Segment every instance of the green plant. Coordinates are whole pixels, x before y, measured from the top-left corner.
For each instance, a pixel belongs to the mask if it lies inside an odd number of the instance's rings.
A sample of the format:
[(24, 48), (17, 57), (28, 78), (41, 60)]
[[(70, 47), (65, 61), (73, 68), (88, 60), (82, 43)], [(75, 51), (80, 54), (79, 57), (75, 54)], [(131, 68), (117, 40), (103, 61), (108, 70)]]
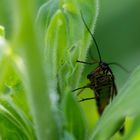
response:
[[(88, 123), (84, 113), (76, 97), (71, 91), (79, 85), (83, 68), (83, 66), (76, 64), (76, 59), (85, 60), (90, 42), (90, 36), (85, 28), (80, 15), (81, 10), (88, 25), (92, 31), (94, 30), (98, 11), (98, 0), (89, 0), (88, 2), (83, 0), (69, 0), (65, 1), (61, 0), (51, 0), (40, 6), (39, 5), (42, 1), (15, 0), (11, 2), (12, 9), (9, 10), (6, 6), (8, 2), (3, 0), (1, 4), (7, 8), (1, 8), (3, 12), (1, 15), (5, 19), (6, 11), (11, 14), (12, 22), (8, 16), (7, 20), (3, 20), (3, 26), (0, 26), (0, 80), (0, 131), (0, 137), (3, 139), (14, 140), (18, 139), (33, 140), (37, 139), (40, 140), (53, 140), (57, 139), (64, 140), (85, 140), (90, 139), (101, 140), (110, 138), (121, 124), (118, 123), (126, 117), (135, 113), (136, 118), (140, 114), (138, 106), (139, 100), (139, 87), (140, 79), (139, 75), (140, 71), (139, 67), (134, 71), (124, 87), (120, 90), (119, 94), (112, 103), (107, 108), (98, 123), (90, 133), (87, 131)], [(4, 26), (9, 31), (5, 33), (4, 28)], [(119, 105), (125, 102), (124, 107)], [(134, 135), (133, 130), (129, 135)], [(108, 125), (111, 120), (112, 125)], [(109, 129), (105, 129), (107, 124)], [(132, 90), (135, 95), (134, 97), (132, 94)]]

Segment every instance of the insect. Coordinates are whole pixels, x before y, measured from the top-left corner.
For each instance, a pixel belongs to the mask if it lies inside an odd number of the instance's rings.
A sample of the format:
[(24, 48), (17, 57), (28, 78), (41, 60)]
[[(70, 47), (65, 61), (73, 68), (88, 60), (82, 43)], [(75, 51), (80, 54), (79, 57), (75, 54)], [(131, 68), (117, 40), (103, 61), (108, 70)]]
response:
[[(98, 61), (91, 63), (77, 60), (78, 63), (88, 64), (89, 65), (98, 64), (98, 66), (94, 69), (96, 70), (91, 71), (87, 76), (90, 82), (86, 85), (85, 86), (72, 90), (75, 91), (80, 90), (80, 92), (76, 95), (79, 95), (85, 88), (89, 88), (93, 90), (95, 94), (95, 97), (85, 98), (81, 99), (80, 102), (88, 100), (95, 99), (96, 100), (97, 108), (99, 115), (101, 116), (103, 112), (106, 107), (113, 99), (117, 94), (117, 90), (115, 82), (115, 78), (113, 73), (110, 67), (109, 66), (113, 64), (114, 64), (124, 69), (125, 70), (122, 66), (117, 63), (107, 63), (103, 61), (102, 60), (98, 45), (92, 33), (86, 23), (84, 19), (82, 13), (81, 15), (82, 19), (85, 26), (87, 30), (91, 36), (93, 41), (94, 41), (98, 54), (99, 58), (99, 61)], [(122, 126), (119, 131), (122, 135), (124, 132), (124, 126)]]

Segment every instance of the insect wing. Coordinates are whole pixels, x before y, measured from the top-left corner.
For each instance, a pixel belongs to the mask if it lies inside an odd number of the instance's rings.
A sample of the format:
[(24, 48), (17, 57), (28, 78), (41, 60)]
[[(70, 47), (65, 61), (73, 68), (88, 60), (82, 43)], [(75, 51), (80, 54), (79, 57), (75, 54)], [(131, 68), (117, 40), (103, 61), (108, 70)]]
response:
[(110, 75), (106, 76), (108, 75), (102, 75), (102, 76), (95, 78), (96, 82), (95, 86), (93, 90), (94, 90), (96, 95), (99, 98), (96, 98), (96, 101), (99, 114), (102, 115), (103, 112), (106, 107), (111, 101), (115, 95), (117, 91), (116, 88), (116, 87), (113, 80)]

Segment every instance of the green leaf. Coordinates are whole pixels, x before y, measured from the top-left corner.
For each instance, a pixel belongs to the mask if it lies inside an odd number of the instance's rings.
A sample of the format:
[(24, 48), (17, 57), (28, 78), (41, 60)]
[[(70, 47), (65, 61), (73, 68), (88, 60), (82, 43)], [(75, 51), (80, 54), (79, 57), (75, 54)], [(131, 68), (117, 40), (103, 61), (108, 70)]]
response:
[[(77, 87), (81, 74), (82, 70), (82, 66), (76, 65), (76, 60), (78, 59), (85, 60), (88, 47), (90, 43), (90, 37), (84, 25), (80, 15), (80, 11), (81, 9), (87, 23), (91, 29), (91, 30), (94, 29), (94, 26), (96, 19), (98, 11), (97, 7), (98, 3), (96, 0), (91, 0), (87, 3), (83, 1), (76, 2), (72, 0), (68, 0), (70, 1), (62, 1), (59, 3), (55, 1), (51, 2), (57, 4), (52, 8), (55, 8), (53, 10), (48, 6), (52, 6), (53, 5), (49, 2), (42, 7), (39, 12), (37, 20), (41, 19), (41, 21), (44, 21), (42, 26), (41, 24), (41, 26), (43, 31), (41, 32), (45, 33), (46, 47), (46, 67), (50, 67), (47, 70), (49, 79), (56, 79), (56, 75), (57, 75), (59, 86), (60, 91), (62, 94), (65, 89), (65, 87), (69, 86), (73, 88)], [(49, 80), (48, 84), (54, 81), (58, 81), (56, 80)], [(57, 82), (54, 83), (55, 87)], [(38, 25), (40, 25), (38, 21), (37, 21)], [(44, 12), (48, 13), (46, 14), (46, 16)], [(90, 10), (85, 10), (88, 9)]]
[(60, 139), (62, 140), (75, 140), (74, 136), (72, 135), (67, 131), (65, 131), (64, 134), (63, 138)]
[(85, 117), (81, 109), (79, 104), (78, 103), (75, 99), (73, 95), (70, 93), (66, 95), (64, 102), (64, 114), (66, 121), (66, 128), (68, 132), (69, 130), (69, 133), (73, 134), (76, 140), (86, 140), (86, 126), (87, 128), (86, 124)]
[(16, 52), (13, 58), (13, 62), (15, 62), (16, 66), (16, 70), (18, 70), (19, 74), (20, 77), (24, 85), (29, 105), (32, 115), (33, 120), (35, 125), (35, 131), (38, 139), (41, 140), (46, 140), (46, 137), (51, 140), (52, 139), (57, 139), (58, 135), (58, 131), (56, 129), (57, 125), (54, 118), (57, 114), (53, 115), (54, 111), (55, 112), (51, 105), (50, 100), (48, 86), (47, 80), (44, 63), (44, 58), (42, 54), (41, 55), (41, 50), (43, 43), (41, 45), (40, 40), (40, 33), (38, 32), (38, 28), (35, 29), (35, 20), (34, 22), (36, 10), (35, 5), (36, 7), (36, 1), (27, 1), (29, 0), (22, 1), (14, 0), (13, 5), (13, 10), (15, 10), (15, 12), (14, 21), (17, 22), (13, 25), (16, 25), (14, 29), (13, 43), (14, 49), (13, 47), (14, 52)]
[(29, 140), (27, 139), (33, 140), (35, 139), (35, 135), (33, 131), (33, 127), (31, 123), (22, 112), (13, 102), (10, 98), (4, 97), (2, 98), (1, 96), (0, 101), (0, 131), (1, 129), (0, 134), (3, 139), (23, 140)]
[(11, 5), (12, 1), (6, 0), (1, 0), (0, 3), (0, 10), (1, 8), (0, 17), (0, 25), (4, 26), (6, 31), (6, 37), (10, 38), (9, 37), (11, 36), (12, 30), (12, 23), (11, 25), (12, 21), (12, 17), (11, 6), (9, 7), (6, 5)]
[[(27, 102), (25, 95), (25, 90), (21, 81), (19, 77), (19, 76), (15, 70), (15, 64), (13, 67), (13, 62), (12, 58), (14, 55), (10, 46), (9, 45), (8, 41), (4, 37), (0, 37), (0, 68), (1, 66), (0, 73), (0, 95), (6, 95), (12, 97), (13, 100), (26, 114), (27, 115), (31, 117), (30, 112), (28, 107)], [(22, 97), (22, 101), (21, 99)]]
[(4, 27), (0, 25), (0, 37), (4, 37), (5, 36), (5, 32)]
[(59, 9), (59, 1), (57, 0), (50, 0), (44, 4), (39, 8), (36, 19), (36, 26), (38, 26), (39, 30), (40, 30), (43, 41), (44, 41), (44, 36), (50, 21), (53, 15), (56, 11), (57, 10)]
[[(40, 31), (41, 29), (42, 34), (45, 34), (45, 52), (47, 77), (48, 89), (50, 94), (51, 92), (50, 96), (56, 95), (57, 92), (62, 97), (61, 100), (63, 100), (64, 94), (68, 94), (69, 91), (66, 89), (74, 89), (78, 83), (79, 80), (81, 75), (82, 69), (81, 70), (82, 66), (81, 67), (76, 65), (76, 60), (79, 59), (84, 60), (86, 56), (86, 52), (90, 43), (90, 37), (84, 25), (80, 15), (81, 8), (85, 18), (85, 19), (91, 30), (95, 28), (94, 24), (96, 20), (97, 14), (97, 1), (93, 0), (90, 0), (87, 4), (86, 2), (82, 0), (78, 2), (71, 0), (67, 1), (50, 1), (43, 5), (40, 10), (38, 14), (37, 21), (37, 26), (40, 26)], [(83, 135), (78, 132), (76, 134), (76, 126), (75, 128), (72, 132), (77, 137), (81, 139), (82, 138), (78, 135)], [(68, 118), (67, 120), (67, 124), (71, 123), (75, 123), (75, 120), (73, 118), (70, 123)], [(55, 105), (56, 100), (51, 100), (53, 101)], [(84, 130), (84, 126), (80, 129)], [(85, 133), (83, 133), (84, 137), (85, 139)], [(77, 106), (77, 110), (79, 110), (78, 108)], [(68, 115), (66, 115), (67, 119)]]
[(134, 118), (132, 126), (129, 131), (127, 135), (125, 136), (123, 140), (138, 140), (140, 136), (140, 126), (139, 128), (140, 124), (140, 114), (136, 116), (133, 115), (132, 117)]
[[(55, 8), (53, 14), (47, 14), (47, 17), (44, 16), (45, 21), (47, 29), (45, 29), (45, 39), (46, 53), (45, 51), (46, 59), (46, 64), (47, 72), (48, 77), (49, 89), (51, 94), (56, 92), (56, 88), (60, 96), (60, 101), (61, 99), (62, 103), (64, 98), (64, 104), (62, 104), (64, 111), (64, 115), (66, 120), (65, 125), (67, 131), (76, 139), (81, 140), (86, 139), (86, 135), (87, 133), (86, 129), (85, 118), (82, 113), (81, 109), (74, 99), (70, 92), (73, 88), (77, 87), (81, 74), (82, 70), (82, 65), (80, 66), (76, 63), (76, 59), (85, 60), (88, 47), (90, 43), (90, 36), (85, 27), (81, 18), (80, 11), (81, 9), (85, 19), (91, 30), (95, 28), (94, 24), (96, 20), (97, 14), (97, 1), (91, 0), (87, 3), (85, 1), (81, 1), (77, 2), (72, 0), (68, 0), (70, 1), (61, 2), (58, 7), (60, 7), (58, 10), (55, 5)], [(49, 9), (48, 4), (43, 8)], [(45, 9), (40, 9), (45, 12)]]
[[(60, 96), (60, 100), (65, 102), (63, 105), (66, 122), (66, 126), (67, 131), (77, 139), (81, 140), (86, 139), (86, 127), (83, 115), (80, 108), (77, 104), (70, 92), (72, 89), (76, 88), (80, 79), (81, 74), (83, 65), (76, 64), (76, 60), (85, 60), (88, 47), (90, 43), (90, 36), (85, 27), (80, 14), (80, 10), (82, 10), (83, 15), (90, 29), (93, 31), (98, 11), (97, 7), (98, 3), (94, 0), (91, 0), (87, 2), (82, 0), (78, 2), (71, 0), (67, 1), (62, 1), (59, 3), (54, 3), (59, 5), (55, 6), (53, 11), (50, 10), (49, 6), (53, 6), (49, 3), (44, 5), (41, 10), (42, 14), (40, 12), (41, 19), (46, 23), (42, 25), (42, 29), (44, 29), (45, 37), (45, 50), (46, 62), (47, 80), (49, 85), (48, 88), (51, 94), (58, 93)], [(43, 15), (44, 11), (48, 11), (47, 16)]]
[[(75, 87), (77, 87), (82, 71), (82, 66), (77, 66), (76, 61), (78, 59), (84, 60), (90, 43), (90, 37), (84, 25), (80, 15), (81, 8), (87, 23), (92, 30), (94, 27), (97, 15), (97, 0), (89, 0), (88, 3), (82, 0), (77, 1), (73, 0), (64, 1), (62, 0), (47, 1), (40, 10), (36, 21), (36, 25), (35, 27), (36, 5), (36, 1), (30, 1), (26, 0), (22, 1), (14, 0), (12, 3), (12, 9), (14, 12), (12, 19), (14, 27), (12, 34), (12, 38), (8, 44), (6, 40), (5, 42), (4, 55), (1, 57), (3, 61), (0, 64), (2, 68), (0, 87), (1, 93), (12, 97), (13, 101), (6, 101), (1, 100), (1, 108), (0, 116), (2, 121), (1, 126), (3, 139), (36, 139), (35, 134), (39, 140), (46, 140), (46, 138), (51, 140), (60, 138), (67, 139), (77, 139), (81, 140), (86, 139), (86, 130), (85, 119), (78, 104), (74, 99), (70, 92)], [(58, 112), (58, 95), (62, 95), (61, 101), (65, 103), (63, 107), (65, 111), (66, 127), (67, 129), (62, 133), (62, 129), (64, 124), (60, 118), (62, 117)], [(26, 94), (31, 112), (34, 126), (31, 125), (29, 120), (21, 114), (23, 110), (27, 113), (26, 110), (27, 103), (24, 94)], [(76, 109), (70, 111), (72, 114), (69, 119), (69, 112), (66, 110), (72, 106)], [(14, 132), (13, 137), (9, 138), (12, 133), (8, 132), (10, 127), (12, 127)], [(25, 102), (25, 108), (19, 102), (22, 97)], [(22, 110), (22, 111), (14, 106), (13, 100)], [(78, 112), (75, 118), (74, 112)], [(12, 65), (7, 65), (9, 61)], [(4, 37), (3, 31), (1, 33)], [(3, 126), (4, 123), (8, 125)], [(66, 92), (66, 98), (64, 97)], [(71, 124), (73, 125), (71, 130)], [(64, 134), (64, 137), (60, 135)], [(80, 127), (80, 129), (76, 128)]]
[(140, 66), (138, 66), (132, 74), (126, 83), (123, 87), (119, 92), (119, 93), (113, 101), (106, 109), (99, 121), (94, 129), (92, 134), (89, 139), (92, 140), (107, 140), (123, 125), (125, 117), (129, 116), (130, 115), (136, 115), (140, 114), (139, 104), (140, 94), (139, 95), (140, 87)]

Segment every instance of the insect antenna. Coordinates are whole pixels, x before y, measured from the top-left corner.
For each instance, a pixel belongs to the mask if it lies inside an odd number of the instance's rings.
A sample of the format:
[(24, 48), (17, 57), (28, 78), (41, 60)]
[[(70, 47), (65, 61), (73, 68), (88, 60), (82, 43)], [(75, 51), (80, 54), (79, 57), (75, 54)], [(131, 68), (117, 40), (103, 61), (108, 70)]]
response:
[(112, 63), (108, 63), (108, 65), (115, 65), (119, 67), (123, 70), (128, 73), (130, 73), (130, 71), (129, 71), (124, 67), (120, 64), (115, 62), (110, 62)]
[(85, 21), (81, 11), (80, 10), (81, 17), (84, 24), (87, 30), (90, 34), (95, 44), (99, 57), (100, 62), (102, 62), (101, 55), (99, 49), (99, 48), (96, 41), (94, 37), (87, 24)]

